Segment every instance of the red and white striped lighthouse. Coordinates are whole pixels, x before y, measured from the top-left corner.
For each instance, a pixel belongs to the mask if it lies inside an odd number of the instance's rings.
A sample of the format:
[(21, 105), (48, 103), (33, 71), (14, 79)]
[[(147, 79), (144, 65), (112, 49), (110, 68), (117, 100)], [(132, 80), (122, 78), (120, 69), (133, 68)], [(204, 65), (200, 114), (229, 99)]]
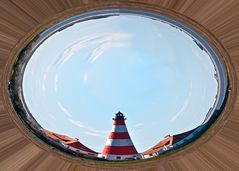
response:
[(105, 146), (101, 154), (102, 157), (109, 160), (118, 160), (137, 159), (141, 159), (141, 156), (137, 151), (131, 139), (126, 127), (125, 122), (126, 119), (124, 115), (119, 110), (119, 112), (115, 114), (115, 118), (113, 118), (113, 126)]

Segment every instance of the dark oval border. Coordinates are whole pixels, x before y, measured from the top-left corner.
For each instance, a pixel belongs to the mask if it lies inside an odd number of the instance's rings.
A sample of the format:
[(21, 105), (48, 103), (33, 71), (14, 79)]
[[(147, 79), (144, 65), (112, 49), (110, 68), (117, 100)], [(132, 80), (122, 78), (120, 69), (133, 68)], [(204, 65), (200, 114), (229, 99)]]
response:
[[(230, 98), (228, 99), (229, 103), (230, 104), (226, 105), (226, 101), (224, 101), (223, 106), (225, 106), (227, 111), (223, 111), (223, 117), (220, 117), (220, 123), (223, 123), (227, 118), (228, 114), (231, 110), (233, 104), (231, 103), (235, 101), (235, 97), (233, 95), (233, 92), (236, 92), (235, 83), (235, 71), (227, 54), (224, 47), (220, 44), (214, 36), (208, 32), (205, 28), (194, 21), (184, 16), (172, 11), (164, 9), (162, 9), (158, 6), (159, 7), (153, 7), (149, 5), (145, 4), (141, 4), (136, 2), (132, 3), (127, 3), (117, 4), (116, 7), (120, 6), (121, 7), (133, 9), (146, 9), (146, 11), (152, 11), (156, 13), (162, 13), (166, 15), (172, 16), (178, 19), (180, 19), (181, 22), (185, 23), (185, 22), (198, 31), (203, 34), (203, 37), (207, 39), (214, 48), (216, 48), (217, 52), (223, 56), (220, 56), (223, 62), (226, 67), (227, 74), (229, 74), (227, 89), (225, 99)], [(16, 121), (19, 119), (15, 118), (16, 111), (15, 113), (13, 109), (12, 110), (9, 102), (5, 102), (5, 103), (11, 110), (8, 109), (15, 123), (19, 126), (20, 130), (24, 132), (24, 131), (23, 127)], [(7, 78), (6, 82), (11, 74), (9, 70), (13, 64), (14, 58), (14, 57), (10, 59), (10, 64), (8, 60), (8, 65), (6, 66), (5, 71)], [(93, 6), (89, 9), (98, 9), (111, 8), (116, 6), (111, 4), (108, 5), (102, 4), (104, 6)], [(204, 140), (201, 139), (201, 141), (193, 146), (194, 147), (205, 142), (205, 138), (207, 139), (213, 136), (215, 134), (210, 131), (210, 135), (203, 136)], [(25, 135), (34, 142), (39, 145), (39, 144), (43, 145), (39, 141), (34, 139), (30, 138), (28, 133)], [(15, 56), (16, 53), (18, 53), (19, 44), (15, 48), (15, 53), (13, 49), (13, 51), (10, 56)], [(77, 13), (75, 8), (72, 12), (66, 11), (66, 15), (69, 15), (67, 16)], [(3, 91), (5, 101), (9, 101), (7, 100), (6, 91), (6, 87)], [(216, 128), (212, 129), (217, 130), (222, 127), (216, 123)], [(88, 11), (88, 9), (80, 8), (81, 12)], [(233, 86), (229, 86), (229, 78), (231, 78), (230, 84), (231, 82)], [(136, 4), (136, 7), (130, 6), (133, 4)], [(55, 16), (58, 17), (62, 15), (63, 14), (59, 14)], [(27, 41), (27, 39), (23, 39), (22, 43), (26, 41)], [(176, 155), (170, 156), (174, 157), (178, 156)], [(191, 151), (187, 149), (186, 151)], [(103, 167), (101, 166), (103, 165), (98, 165), (99, 166)], [(107, 165), (104, 166), (107, 168)], [(131, 4), (131, 5), (127, 5), (127, 4)], [(232, 93), (228, 93), (228, 92), (232, 92)], [(97, 167), (97, 163), (93, 163), (96, 164)], [(54, 19), (57, 20), (57, 18)], [(103, 7), (106, 6), (108, 7)]]

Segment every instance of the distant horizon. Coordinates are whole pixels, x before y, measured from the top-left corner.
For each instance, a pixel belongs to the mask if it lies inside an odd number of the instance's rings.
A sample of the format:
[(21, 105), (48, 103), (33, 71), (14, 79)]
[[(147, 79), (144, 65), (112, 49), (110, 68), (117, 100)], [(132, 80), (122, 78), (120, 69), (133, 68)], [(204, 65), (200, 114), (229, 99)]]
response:
[(160, 21), (140, 16), (125, 14), (110, 17), (84, 21), (73, 25), (50, 36), (36, 50), (27, 64), (23, 78), (23, 92), (25, 101), (30, 111), (39, 124), (45, 129), (74, 138), (77, 137), (81, 143), (95, 151), (101, 151), (105, 144), (112, 126), (112, 116), (120, 110), (127, 118), (126, 125), (132, 140), (137, 150), (143, 152), (156, 144), (166, 135), (173, 135), (193, 129), (202, 123), (208, 111), (214, 104), (218, 89), (218, 84), (214, 75), (216, 71), (209, 55), (197, 45), (191, 37), (182, 31)]

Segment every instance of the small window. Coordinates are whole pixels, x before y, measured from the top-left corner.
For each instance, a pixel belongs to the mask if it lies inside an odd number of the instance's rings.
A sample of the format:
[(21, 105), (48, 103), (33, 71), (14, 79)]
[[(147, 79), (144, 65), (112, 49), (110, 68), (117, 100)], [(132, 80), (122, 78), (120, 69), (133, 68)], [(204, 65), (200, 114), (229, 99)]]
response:
[(168, 141), (164, 144), (167, 145), (171, 144), (170, 143), (170, 141)]
[(117, 156), (116, 159), (121, 159), (121, 157), (119, 156)]

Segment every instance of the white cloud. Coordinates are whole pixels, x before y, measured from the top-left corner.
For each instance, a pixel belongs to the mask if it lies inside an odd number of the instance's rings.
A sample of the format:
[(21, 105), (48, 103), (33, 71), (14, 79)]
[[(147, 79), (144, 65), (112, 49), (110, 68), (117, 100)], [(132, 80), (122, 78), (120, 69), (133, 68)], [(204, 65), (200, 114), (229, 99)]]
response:
[(43, 77), (42, 88), (43, 92), (44, 91), (46, 90), (45, 85), (45, 84), (47, 77), (47, 73), (45, 73)]
[(164, 37), (162, 36), (164, 35), (160, 32), (156, 32), (158, 33), (156, 35), (160, 38)]
[(56, 59), (58, 60), (54, 63), (57, 64), (58, 68), (70, 59), (74, 53), (75, 53), (81, 49), (90, 45), (97, 42), (97, 39), (99, 39), (99, 35), (89, 35), (91, 36), (86, 36), (75, 42), (64, 50), (64, 51), (59, 54), (59, 58)]
[(107, 136), (109, 132), (107, 131), (103, 131), (94, 129), (89, 127), (81, 122), (81, 121), (73, 119), (68, 119), (71, 123), (78, 127), (85, 129), (86, 131), (85, 133), (88, 135), (96, 136), (101, 137), (107, 137)]
[(57, 104), (60, 108), (62, 112), (63, 110), (63, 113), (67, 115), (68, 116), (72, 116), (68, 110), (58, 101)]
[(191, 46), (192, 53), (193, 53), (198, 60), (202, 61), (203, 59), (202, 53), (201, 55), (199, 49), (193, 46), (194, 45), (188, 45)]
[(135, 127), (140, 127), (144, 125), (142, 123), (138, 123), (133, 126)]
[(78, 120), (68, 119), (71, 123), (81, 128), (85, 128), (85, 126), (86, 125), (82, 124), (82, 122)]
[(95, 62), (106, 50), (114, 46), (109, 42), (108, 42), (101, 44), (101, 45), (93, 50), (89, 57), (89, 60), (87, 60), (91, 63)]
[(192, 93), (192, 81), (190, 84), (190, 89), (187, 97), (184, 103), (178, 112), (171, 118), (171, 122), (173, 122), (186, 111), (188, 106), (191, 99)]
[[(42, 90), (45, 91), (46, 90), (46, 86), (45, 85), (47, 81), (47, 77), (49, 74), (51, 68), (49, 65), (46, 70), (44, 72), (43, 79), (41, 83), (42, 85)], [(34, 78), (35, 78), (35, 77), (34, 76)]]
[(93, 133), (97, 133), (102, 135), (100, 136), (107, 136), (110, 131), (101, 131), (90, 128), (88, 128), (88, 132), (89, 131)]
[(131, 137), (132, 136), (138, 135), (141, 131), (142, 133), (142, 129), (136, 128), (134, 129), (130, 129), (129, 134), (130, 132)]
[(87, 135), (98, 137), (102, 137), (103, 136), (97, 133), (91, 132), (86, 131), (88, 132), (83, 132)]
[[(55, 91), (57, 91), (58, 85), (58, 76), (57, 74), (64, 63), (65, 63), (77, 52), (83, 48), (88, 47), (94, 45), (96, 46), (90, 54), (88, 58), (88, 62), (92, 63), (96, 61), (104, 52), (112, 47), (119, 47), (126, 46), (128, 42), (129, 44), (129, 39), (132, 35), (128, 33), (118, 32), (111, 32), (113, 33), (98, 34), (82, 37), (77, 41), (72, 44), (59, 54), (57, 60), (56, 58), (55, 65), (57, 66), (56, 70), (56, 74), (54, 82), (54, 87)], [(83, 78), (85, 82), (88, 80), (88, 76), (86, 72)]]
[(54, 120), (56, 120), (56, 118), (53, 114), (49, 113), (47, 114)]
[[(55, 64), (57, 66), (56, 70), (56, 74), (54, 82), (54, 90), (57, 91), (58, 87), (58, 73), (63, 64), (67, 62), (74, 54), (83, 48), (88, 47), (93, 45), (97, 45), (96, 46), (90, 54), (88, 58), (88, 62), (92, 63), (96, 61), (105, 51), (113, 47), (119, 47), (126, 46), (128, 42), (129, 44), (129, 39), (132, 35), (128, 33), (118, 32), (114, 32), (110, 33), (100, 34), (89, 35), (91, 36), (86, 36), (75, 42), (58, 55), (58, 59), (57, 57)], [(83, 77), (84, 82), (87, 82), (88, 78), (88, 73), (86, 72)], [(42, 88), (45, 89), (45, 87)]]
[(129, 38), (133, 37), (131, 36), (133, 35), (126, 33), (119, 32), (115, 33), (110, 33), (103, 36), (101, 40), (100, 45), (93, 50), (89, 57), (88, 61), (91, 63), (95, 62), (105, 51), (113, 47), (120, 47), (124, 46), (129, 42)]
[(58, 87), (59, 77), (57, 72), (54, 79), (54, 90), (57, 91), (58, 89)]
[(88, 80), (88, 73), (86, 72), (84, 72), (84, 74), (83, 78), (84, 82), (87, 82)]

